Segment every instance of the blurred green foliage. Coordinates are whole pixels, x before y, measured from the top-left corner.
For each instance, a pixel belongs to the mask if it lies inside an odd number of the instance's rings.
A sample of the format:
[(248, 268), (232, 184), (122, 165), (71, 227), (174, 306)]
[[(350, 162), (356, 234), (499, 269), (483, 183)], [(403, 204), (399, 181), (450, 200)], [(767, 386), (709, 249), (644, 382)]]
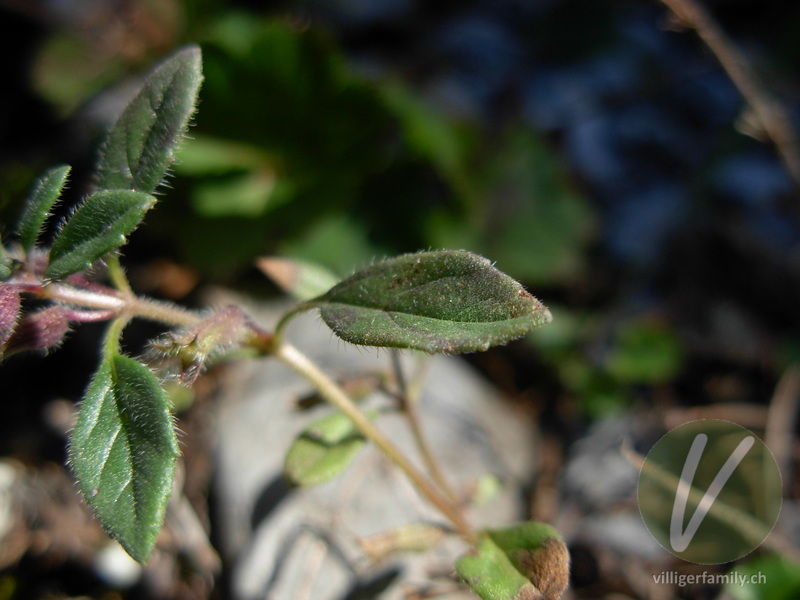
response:
[[(565, 390), (574, 394), (583, 413), (590, 418), (598, 418), (611, 413), (620, 412), (630, 407), (637, 386), (654, 386), (668, 382), (678, 375), (684, 361), (684, 348), (675, 331), (666, 321), (647, 315), (631, 317), (618, 325), (610, 335), (601, 330), (602, 316), (577, 313), (562, 306), (549, 306), (554, 320), (548, 327), (535, 330), (528, 337), (530, 342), (553, 368)], [(594, 352), (589, 347), (601, 349)]]
[[(529, 283), (545, 285), (580, 276), (584, 246), (592, 237), (593, 214), (587, 202), (568, 184), (564, 167), (535, 132), (512, 122), (505, 132), (489, 135), (479, 124), (460, 120), (431, 105), (408, 85), (388, 74), (369, 80), (356, 74), (328, 31), (286, 18), (261, 17), (200, 0), (148, 13), (166, 34), (183, 28), (181, 35), (203, 45), (205, 80), (196, 125), (180, 154), (170, 199), (151, 220), (157, 234), (172, 243), (181, 260), (210, 275), (231, 277), (247, 268), (258, 253), (290, 252), (346, 273), (365, 262), (387, 254), (429, 248), (467, 248), (494, 257), (500, 268)], [(54, 36), (42, 50), (36, 71), (37, 88), (63, 112), (74, 110), (76, 103), (126, 71), (134, 73), (146, 54), (90, 58), (91, 43), (67, 32)], [(65, 84), (66, 73), (76, 75)]]
[(739, 577), (745, 577), (744, 584), (729, 583), (725, 587), (725, 591), (737, 600), (794, 600), (800, 593), (800, 565), (784, 556), (776, 555), (768, 555), (750, 559), (734, 568), (733, 572)]
[[(43, 47), (35, 68), (37, 88), (63, 115), (124, 72), (135, 74), (162, 51), (158, 43), (178, 45), (184, 40), (202, 43), (205, 79), (194, 127), (179, 153), (168, 198), (156, 207), (140, 237), (213, 279), (233, 282), (251, 267), (256, 256), (268, 254), (287, 256), (323, 265), (342, 276), (371, 261), (394, 254), (426, 248), (463, 248), (491, 257), (500, 269), (534, 289), (563, 289), (586, 279), (590, 245), (596, 238), (599, 220), (594, 208), (570, 181), (568, 169), (549, 142), (512, 113), (499, 129), (453, 115), (389, 72), (365, 78), (353, 69), (330, 31), (292, 17), (255, 15), (213, 0), (196, 0), (156, 10), (143, 1), (157, 34), (137, 51), (96, 57), (91, 51), (94, 42), (67, 30), (56, 34)], [(676, 375), (683, 361), (680, 341), (667, 323), (637, 318), (623, 324), (608, 341), (600, 357), (587, 358), (603, 317), (556, 305), (554, 322), (530, 338), (587, 415), (594, 417), (629, 406), (634, 386), (659, 384)]]

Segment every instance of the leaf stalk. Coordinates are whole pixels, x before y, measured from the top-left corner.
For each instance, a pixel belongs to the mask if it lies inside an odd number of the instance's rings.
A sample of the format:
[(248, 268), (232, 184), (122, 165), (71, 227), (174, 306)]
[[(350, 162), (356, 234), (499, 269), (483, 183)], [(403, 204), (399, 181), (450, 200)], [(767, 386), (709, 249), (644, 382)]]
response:
[(457, 506), (442, 495), (429, 481), (373, 423), (363, 414), (349, 397), (332, 379), (295, 347), (283, 341), (277, 341), (272, 354), (308, 380), (325, 399), (350, 418), (363, 435), (377, 446), (391, 462), (395, 464), (409, 478), (420, 494), (433, 504), (452, 524), (457, 532), (466, 540), (472, 544), (477, 543), (477, 537)]

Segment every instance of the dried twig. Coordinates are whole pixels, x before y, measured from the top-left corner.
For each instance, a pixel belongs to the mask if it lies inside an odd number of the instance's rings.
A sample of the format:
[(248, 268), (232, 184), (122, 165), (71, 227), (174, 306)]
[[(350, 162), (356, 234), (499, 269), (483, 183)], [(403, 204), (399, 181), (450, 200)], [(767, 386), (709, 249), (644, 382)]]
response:
[(792, 485), (792, 474), (793, 450), (795, 437), (793, 433), (798, 411), (798, 402), (800, 398), (800, 366), (795, 365), (786, 370), (777, 385), (770, 403), (765, 434), (765, 443), (774, 455), (780, 470), (783, 481), (784, 489), (789, 490)]
[(698, 35), (716, 57), (749, 106), (767, 137), (772, 140), (787, 172), (794, 182), (796, 187), (800, 188), (800, 142), (783, 105), (764, 85), (759, 79), (751, 65), (744, 56), (707, 11), (693, 0), (661, 0), (685, 27), (695, 29)]

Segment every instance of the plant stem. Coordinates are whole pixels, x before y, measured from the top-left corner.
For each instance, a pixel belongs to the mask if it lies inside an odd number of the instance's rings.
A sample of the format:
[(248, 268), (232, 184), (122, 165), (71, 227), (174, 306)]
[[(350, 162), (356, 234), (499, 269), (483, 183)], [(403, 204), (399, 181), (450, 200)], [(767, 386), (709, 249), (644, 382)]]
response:
[(389, 439), (385, 437), (357, 407), (344, 391), (317, 366), (291, 344), (278, 340), (273, 350), (273, 354), (309, 381), (324, 398), (350, 418), (363, 435), (371, 441), (394, 463), (399, 467), (415, 486), (420, 494), (428, 500), (450, 521), (461, 536), (471, 543), (476, 543), (476, 536), (456, 505), (445, 498), (439, 492), (405, 457)]
[(174, 305), (136, 296), (126, 297), (119, 293), (112, 294), (83, 289), (60, 283), (52, 283), (39, 287), (26, 287), (26, 291), (33, 293), (41, 298), (45, 298), (84, 308), (100, 309), (110, 311), (117, 315), (125, 314), (131, 317), (138, 317), (160, 322), (173, 326), (186, 327), (194, 325), (202, 319), (200, 315)]
[(391, 352), (392, 362), (396, 377), (399, 391), (399, 402), (409, 424), (413, 437), (427, 469), (431, 477), (452, 504), (458, 505), (457, 495), (446, 479), (423, 431), (418, 409), (418, 398), (410, 393), (405, 378), (398, 351), (394, 350)]
[[(447, 518), (462, 537), (474, 544), (477, 538), (461, 512), (433, 457), (420, 429), (418, 418), (413, 408), (406, 411), (425, 462), (439, 489), (432, 484), (361, 412), (345, 392), (316, 365), (294, 347), (278, 338), (278, 333), (292, 315), (313, 307), (313, 301), (299, 305), (279, 322), (275, 336), (255, 337), (250, 344), (265, 354), (274, 355), (307, 379), (324, 398), (350, 418), (363, 435), (371, 441), (394, 463), (403, 471), (420, 493), (428, 500)], [(24, 284), (23, 289), (42, 298), (54, 300), (77, 307), (109, 311), (116, 317), (109, 328), (105, 344), (105, 352), (110, 355), (118, 352), (119, 338), (127, 322), (135, 316), (179, 327), (190, 327), (202, 320), (202, 316), (174, 305), (126, 294), (125, 290), (102, 292), (75, 287), (62, 283), (51, 283), (46, 285)]]
[(114, 285), (125, 297), (132, 298), (134, 295), (124, 270), (120, 262), (118, 253), (114, 252), (107, 257), (106, 262), (108, 270), (108, 275), (111, 281)]
[(130, 319), (126, 316), (120, 316), (113, 320), (107, 330), (103, 348), (104, 355), (109, 360), (120, 352), (119, 344), (123, 329), (124, 329)]
[(276, 339), (281, 339), (283, 331), (285, 327), (292, 318), (301, 313), (313, 309), (319, 305), (315, 298), (311, 300), (305, 301), (298, 304), (293, 307), (281, 317), (275, 328), (274, 335)]

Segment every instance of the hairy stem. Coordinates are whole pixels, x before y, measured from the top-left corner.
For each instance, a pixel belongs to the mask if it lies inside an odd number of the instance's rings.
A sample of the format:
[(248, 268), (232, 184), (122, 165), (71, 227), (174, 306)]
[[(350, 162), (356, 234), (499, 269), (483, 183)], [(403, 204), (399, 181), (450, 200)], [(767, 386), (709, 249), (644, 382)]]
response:
[(127, 297), (135, 297), (124, 270), (119, 259), (119, 254), (115, 252), (108, 256), (106, 260), (109, 278), (114, 285), (120, 292)]
[(302, 302), (296, 305), (283, 315), (277, 324), (274, 333), (276, 339), (281, 339), (284, 329), (290, 320), (297, 315), (303, 312), (316, 308), (318, 304), (315, 299), (313, 299), (308, 301)]
[(133, 296), (127, 297), (120, 293), (106, 293), (74, 287), (64, 283), (51, 283), (43, 286), (25, 286), (24, 290), (43, 298), (59, 301), (74, 306), (85, 308), (106, 310), (116, 315), (126, 315), (130, 317), (138, 317), (160, 322), (173, 326), (186, 327), (194, 325), (201, 320), (202, 316), (172, 304), (164, 303), (147, 298)]
[(450, 521), (461, 536), (471, 543), (477, 542), (475, 534), (457, 506), (446, 498), (429, 482), (427, 478), (414, 467), (389, 439), (384, 436), (358, 408), (342, 389), (315, 364), (293, 346), (283, 341), (278, 341), (273, 349), (273, 354), (309, 381), (325, 399), (349, 417), (364, 436), (375, 444), (393, 463), (397, 465), (412, 482), (420, 494), (429, 501)]
[(103, 350), (106, 357), (110, 359), (119, 353), (120, 340), (123, 330), (129, 321), (129, 317), (125, 316), (119, 316), (111, 322), (106, 333)]

